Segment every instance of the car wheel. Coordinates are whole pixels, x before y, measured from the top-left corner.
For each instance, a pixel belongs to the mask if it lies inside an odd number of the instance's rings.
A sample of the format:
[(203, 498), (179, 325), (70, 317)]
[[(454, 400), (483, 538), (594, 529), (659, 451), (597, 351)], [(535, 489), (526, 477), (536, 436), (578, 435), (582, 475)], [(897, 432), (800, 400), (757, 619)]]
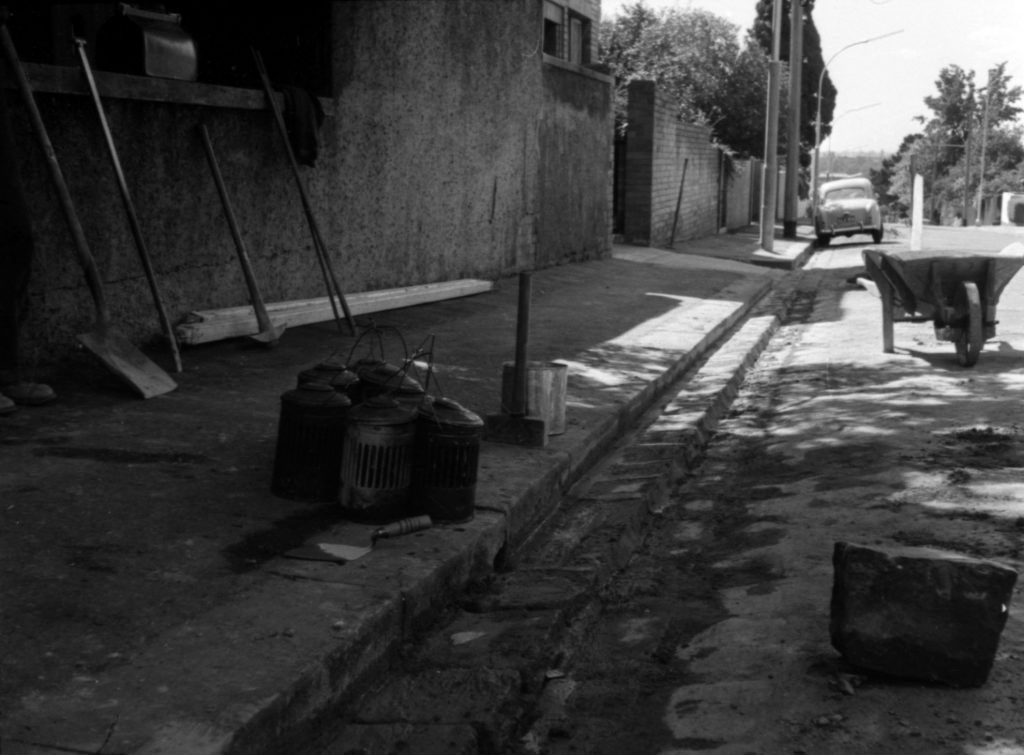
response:
[(884, 228), (880, 226), (880, 228), (871, 232), (872, 238), (874, 243), (878, 244), (882, 242), (884, 234)]

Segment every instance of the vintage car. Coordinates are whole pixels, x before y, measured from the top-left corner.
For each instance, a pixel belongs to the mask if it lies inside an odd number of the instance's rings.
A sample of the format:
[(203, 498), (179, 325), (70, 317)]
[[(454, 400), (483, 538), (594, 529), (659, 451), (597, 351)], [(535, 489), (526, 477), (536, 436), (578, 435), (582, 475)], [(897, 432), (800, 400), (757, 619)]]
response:
[(825, 183), (819, 188), (818, 199), (814, 215), (815, 231), (819, 245), (827, 246), (835, 236), (851, 236), (855, 234), (871, 234), (874, 243), (880, 243), (884, 232), (880, 209), (870, 180), (862, 177), (835, 180)]

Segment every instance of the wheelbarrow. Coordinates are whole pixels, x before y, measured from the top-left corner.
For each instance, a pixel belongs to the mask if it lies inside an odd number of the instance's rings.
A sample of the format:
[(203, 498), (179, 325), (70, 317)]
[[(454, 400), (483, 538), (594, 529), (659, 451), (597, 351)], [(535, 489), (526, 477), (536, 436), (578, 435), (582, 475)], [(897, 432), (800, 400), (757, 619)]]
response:
[(995, 336), (996, 310), (1001, 293), (1024, 264), (1024, 245), (1014, 242), (999, 252), (955, 251), (888, 251), (864, 249), (863, 257), (867, 273), (879, 289), (882, 305), (883, 352), (894, 353), (894, 322), (933, 322), (936, 339), (954, 343), (958, 361), (964, 368), (975, 365), (985, 341)]

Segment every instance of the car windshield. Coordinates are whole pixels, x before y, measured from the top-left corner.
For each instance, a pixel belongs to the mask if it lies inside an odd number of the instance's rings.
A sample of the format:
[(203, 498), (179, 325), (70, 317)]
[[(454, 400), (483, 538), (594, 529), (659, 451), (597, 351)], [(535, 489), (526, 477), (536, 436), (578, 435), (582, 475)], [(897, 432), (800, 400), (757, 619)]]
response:
[(859, 199), (867, 197), (864, 189), (860, 187), (848, 187), (831, 190), (827, 193), (825, 199), (833, 201), (851, 199)]

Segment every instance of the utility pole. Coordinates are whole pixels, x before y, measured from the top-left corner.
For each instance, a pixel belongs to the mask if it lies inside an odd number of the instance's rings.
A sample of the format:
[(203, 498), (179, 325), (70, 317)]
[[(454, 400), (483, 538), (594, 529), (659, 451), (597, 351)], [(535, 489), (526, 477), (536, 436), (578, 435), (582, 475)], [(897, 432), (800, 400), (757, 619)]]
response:
[(989, 111), (991, 98), (992, 78), (993, 71), (990, 69), (988, 73), (988, 82), (986, 87), (985, 102), (983, 115), (982, 136), (980, 155), (979, 176), (978, 175), (979, 183), (977, 192), (975, 225), (981, 225), (982, 215), (983, 191), (984, 187), (987, 138), (989, 122)]
[(777, 164), (778, 130), (780, 61), (782, 0), (773, 0), (773, 52), (769, 67), (765, 137), (764, 163), (762, 179), (762, 208), (760, 222), (760, 241), (762, 249), (771, 252), (774, 246), (774, 232), (777, 198), (778, 169)]
[(791, 239), (796, 237), (798, 206), (800, 137), (802, 102), (802, 89), (801, 85), (803, 50), (802, 34), (803, 24), (803, 15), (802, 0), (790, 0), (791, 8), (790, 18), (789, 79), (789, 100), (786, 181), (783, 232), (784, 238)]
[(968, 120), (965, 144), (964, 147), (965, 151), (964, 160), (965, 170), (963, 202), (963, 213), (961, 225), (965, 227), (969, 225), (969, 196), (970, 192), (969, 188), (971, 176), (971, 144), (973, 113), (973, 108), (968, 116)]

